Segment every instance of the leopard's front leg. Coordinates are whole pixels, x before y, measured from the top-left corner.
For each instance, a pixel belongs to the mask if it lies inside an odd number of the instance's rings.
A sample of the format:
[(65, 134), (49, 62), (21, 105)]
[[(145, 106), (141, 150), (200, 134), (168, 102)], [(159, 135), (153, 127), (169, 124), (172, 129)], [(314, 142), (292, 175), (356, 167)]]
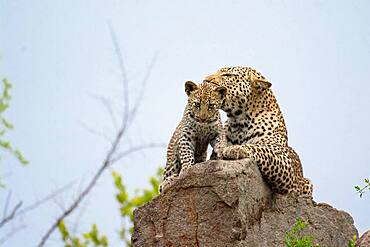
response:
[(212, 143), (210, 143), (213, 148), (213, 150), (210, 159), (213, 160), (217, 160), (222, 159), (223, 155), (223, 151), (227, 146), (226, 139), (224, 134), (220, 133), (215, 139), (210, 142)]
[(195, 157), (194, 156), (194, 144), (189, 141), (186, 137), (184, 137), (179, 140), (179, 142), (178, 153), (181, 166), (180, 175), (178, 176), (182, 177), (181, 175), (187, 170), (193, 166)]
[(213, 148), (213, 150), (210, 159), (213, 160), (217, 160), (222, 159), (222, 154), (223, 150), (227, 147), (227, 143), (226, 139), (225, 130), (220, 120), (217, 127), (217, 132), (215, 137), (210, 143)]
[(164, 180), (161, 184), (159, 190), (160, 193), (162, 193), (166, 191), (172, 186), (173, 186), (178, 179), (178, 175), (172, 175), (170, 176), (165, 179)]

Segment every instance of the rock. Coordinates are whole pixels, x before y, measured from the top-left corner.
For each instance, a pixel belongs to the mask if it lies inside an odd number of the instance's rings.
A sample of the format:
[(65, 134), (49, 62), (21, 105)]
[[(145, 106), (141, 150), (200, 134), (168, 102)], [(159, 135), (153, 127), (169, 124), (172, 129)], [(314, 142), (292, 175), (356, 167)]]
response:
[(134, 211), (134, 232), (132, 236), (133, 247), (160, 246), (171, 246), (175, 247), (190, 246), (240, 247), (245, 246), (283, 246), (285, 233), (295, 224), (297, 218), (301, 218), (310, 224), (303, 233), (314, 237), (317, 243), (329, 246), (347, 246), (349, 241), (357, 231), (353, 224), (353, 219), (348, 213), (336, 209), (327, 204), (317, 204), (309, 198), (285, 196), (272, 193), (269, 187), (264, 181), (256, 164), (250, 159), (233, 161), (209, 161), (198, 164), (188, 170), (176, 184), (163, 194)]
[(356, 243), (356, 247), (369, 247), (370, 245), (370, 230), (367, 231), (358, 239)]

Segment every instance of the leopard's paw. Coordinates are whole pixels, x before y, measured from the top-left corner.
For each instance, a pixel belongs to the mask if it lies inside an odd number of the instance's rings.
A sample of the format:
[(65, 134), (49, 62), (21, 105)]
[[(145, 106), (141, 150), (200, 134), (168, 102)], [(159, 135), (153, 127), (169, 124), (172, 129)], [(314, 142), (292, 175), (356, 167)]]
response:
[(232, 145), (234, 146), (229, 146), (223, 149), (222, 153), (222, 157), (225, 159), (233, 160), (242, 159), (249, 157), (247, 149), (240, 145)]
[(179, 178), (181, 178), (185, 177), (185, 176), (187, 172), (192, 166), (193, 165), (183, 165), (181, 168), (180, 175), (179, 173)]
[(166, 191), (175, 184), (178, 179), (178, 176), (171, 176), (173, 177), (166, 178), (161, 184), (159, 189), (160, 193), (162, 193)]

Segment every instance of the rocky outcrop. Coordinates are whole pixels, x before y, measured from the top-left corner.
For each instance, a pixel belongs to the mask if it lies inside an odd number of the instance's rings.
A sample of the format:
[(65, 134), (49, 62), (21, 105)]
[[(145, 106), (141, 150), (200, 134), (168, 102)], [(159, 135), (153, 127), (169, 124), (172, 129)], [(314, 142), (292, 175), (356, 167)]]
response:
[(369, 247), (370, 245), (370, 230), (367, 231), (358, 239), (356, 243), (356, 247)]
[(161, 246), (213, 246), (217, 247), (254, 246), (283, 246), (284, 235), (295, 223), (296, 219), (300, 218), (309, 223), (309, 227), (302, 233), (314, 236), (317, 243), (329, 246), (347, 246), (348, 242), (357, 232), (353, 224), (353, 219), (348, 213), (336, 209), (327, 204), (317, 204), (309, 198), (285, 196), (273, 194), (262, 178), (258, 168), (252, 160), (245, 159), (234, 161), (209, 161), (198, 164), (188, 170), (180, 180), (164, 194), (135, 210), (134, 232), (132, 236), (132, 242), (134, 247)]

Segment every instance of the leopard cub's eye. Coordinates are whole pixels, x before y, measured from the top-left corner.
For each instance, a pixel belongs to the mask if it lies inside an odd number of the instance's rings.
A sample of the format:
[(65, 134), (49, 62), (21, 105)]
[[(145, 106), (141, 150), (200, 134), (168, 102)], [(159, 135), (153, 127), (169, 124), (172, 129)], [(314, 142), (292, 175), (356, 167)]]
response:
[(198, 102), (194, 102), (193, 105), (198, 108), (200, 107), (200, 103)]
[(209, 108), (212, 109), (216, 108), (216, 105), (214, 104), (209, 104)]

